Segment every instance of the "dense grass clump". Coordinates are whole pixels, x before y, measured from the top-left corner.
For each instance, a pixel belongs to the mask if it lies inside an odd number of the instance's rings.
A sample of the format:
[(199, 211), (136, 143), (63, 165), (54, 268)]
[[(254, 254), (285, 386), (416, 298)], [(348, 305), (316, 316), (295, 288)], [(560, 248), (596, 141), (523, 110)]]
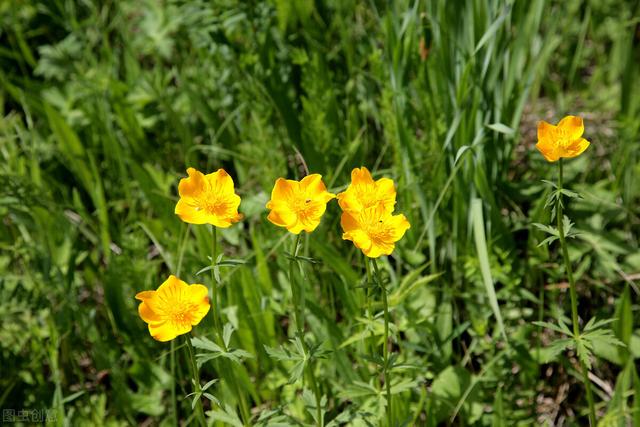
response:
[[(146, 0), (142, 1), (0, 0), (0, 405), (7, 422), (108, 425), (211, 423), (215, 425), (422, 425), (587, 425), (594, 415), (600, 425), (640, 425), (640, 334), (637, 309), (640, 261), (640, 1), (533, 0), (265, 1)], [(331, 200), (316, 229), (295, 236), (267, 220), (274, 182), (280, 177), (296, 180), (317, 172), (331, 195), (346, 191), (353, 169), (362, 166), (395, 182), (396, 210), (411, 226), (395, 241), (392, 255), (370, 260), (353, 242), (343, 240), (343, 205)], [(155, 342), (138, 313), (137, 293), (157, 289), (171, 274), (209, 289), (213, 310), (192, 331), (169, 342)], [(187, 223), (175, 215), (179, 184), (189, 166), (208, 174), (222, 168), (232, 175), (244, 219), (225, 229)], [(563, 164), (563, 180), (558, 187), (558, 168), (535, 150), (537, 121), (556, 123), (568, 114), (583, 117), (588, 150)]]

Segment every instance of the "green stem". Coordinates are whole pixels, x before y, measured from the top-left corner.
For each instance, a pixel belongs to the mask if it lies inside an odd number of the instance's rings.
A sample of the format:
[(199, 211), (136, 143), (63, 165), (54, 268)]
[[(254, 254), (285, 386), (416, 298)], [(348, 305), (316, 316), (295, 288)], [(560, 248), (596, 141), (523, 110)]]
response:
[(170, 353), (170, 369), (172, 381), (171, 386), (171, 405), (173, 424), (174, 426), (178, 426), (178, 421), (176, 393), (176, 377), (175, 372), (176, 368), (175, 359), (175, 340), (171, 340)]
[(187, 344), (187, 347), (193, 375), (195, 391), (198, 394), (196, 407), (198, 418), (202, 426), (207, 426), (202, 405), (200, 393), (201, 393), (201, 388), (198, 368), (195, 360), (194, 351), (192, 346), (191, 341), (189, 336), (185, 336), (185, 340)]
[[(574, 339), (579, 339), (580, 333), (578, 313), (578, 307), (576, 287), (571, 264), (569, 257), (563, 226), (563, 217), (562, 194), (560, 193), (557, 198), (556, 211), (557, 223), (559, 239), (570, 288), (571, 312), (573, 327)], [(588, 376), (588, 369), (584, 362), (580, 359), (580, 364), (589, 407), (589, 422), (592, 427), (596, 426), (595, 404), (591, 387), (591, 383)], [(563, 165), (562, 158), (558, 160), (558, 191), (562, 192), (563, 186)]]
[(212, 226), (212, 244), (211, 267), (212, 293), (212, 313), (214, 321), (215, 334), (224, 345), (223, 335), (219, 317), (218, 302), (218, 284), (215, 275), (215, 269), (217, 262), (217, 227)]
[[(178, 427), (178, 417), (176, 393), (176, 381), (175, 344), (175, 340), (171, 340), (170, 357), (170, 369), (172, 381), (171, 389), (172, 413), (173, 425)], [(187, 225), (185, 230), (184, 224), (181, 228), (179, 240), (180, 244), (178, 251), (178, 259), (175, 273), (176, 277), (180, 277), (186, 241), (190, 230), (190, 225)]]
[[(291, 252), (292, 256), (289, 268), (289, 279), (292, 292), (292, 296), (294, 304), (294, 310), (297, 335), (301, 342), (305, 356), (308, 354), (308, 348), (304, 336), (304, 327), (305, 323), (304, 316), (304, 283), (297, 284), (295, 280), (295, 267), (297, 262), (296, 257), (297, 257), (301, 238), (301, 234), (298, 234), (294, 240), (294, 245)], [(312, 362), (307, 365), (306, 370), (315, 399), (316, 403), (316, 426), (321, 427), (325, 424), (322, 416), (321, 399), (321, 394), (315, 376), (315, 371)]]
[[(211, 267), (212, 291), (212, 304), (215, 333), (218, 339), (218, 344), (222, 347), (225, 352), (228, 350), (223, 337), (223, 332), (219, 315), (218, 302), (218, 282), (215, 275), (215, 268), (217, 264), (217, 227), (212, 226), (212, 244)], [(226, 372), (230, 379), (229, 383), (232, 390), (235, 395), (240, 407), (240, 412), (244, 425), (250, 425), (251, 414), (244, 394), (239, 387), (238, 382), (235, 378), (235, 372), (234, 367), (227, 359), (221, 360), (221, 366), (224, 372)]]
[(295, 267), (297, 262), (296, 259), (298, 252), (301, 238), (301, 234), (297, 234), (294, 240), (294, 245), (291, 251), (292, 256), (289, 267), (289, 278), (294, 306), (294, 318), (297, 334), (300, 339), (303, 340), (304, 330), (304, 314), (301, 309), (300, 299), (301, 297), (301, 292), (299, 291), (299, 287), (296, 283), (295, 278)]
[[(365, 254), (365, 267), (367, 279), (366, 288), (367, 318), (370, 326), (373, 322), (372, 301), (372, 283), (371, 268), (368, 259)], [(367, 342), (371, 357), (375, 351), (375, 344), (371, 338), (373, 338), (373, 330), (370, 336), (370, 338)]]
[(392, 399), (390, 382), (389, 361), (389, 320), (388, 299), (386, 289), (379, 269), (376, 260), (372, 258), (372, 261), (378, 284), (380, 287), (383, 301), (384, 319), (383, 363), (383, 370), (386, 393), (388, 426), (393, 427), (392, 404)]

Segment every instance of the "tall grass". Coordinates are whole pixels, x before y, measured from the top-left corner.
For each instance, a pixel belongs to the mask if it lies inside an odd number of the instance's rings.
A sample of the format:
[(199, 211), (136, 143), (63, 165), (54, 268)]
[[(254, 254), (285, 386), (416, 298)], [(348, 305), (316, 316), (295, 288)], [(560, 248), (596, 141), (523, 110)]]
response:
[[(221, 269), (220, 319), (235, 329), (229, 346), (252, 354), (234, 367), (234, 383), (219, 363), (205, 363), (200, 370), (202, 383), (221, 378), (207, 390), (222, 403), (202, 398), (206, 415), (221, 425), (242, 423), (237, 387), (250, 403), (252, 422), (259, 425), (310, 423), (316, 415), (316, 400), (294, 376), (297, 360), (285, 357), (295, 335), (286, 237), (266, 223), (264, 206), (275, 178), (321, 173), (333, 192), (343, 190), (352, 168), (366, 165), (378, 176), (392, 176), (412, 227), (392, 256), (378, 263), (388, 291), (391, 328), (393, 417), (399, 425), (513, 425), (586, 423), (587, 411), (577, 358), (571, 352), (553, 355), (544, 346), (555, 337), (530, 322), (567, 317), (569, 299), (555, 247), (537, 247), (545, 236), (530, 224), (548, 222), (545, 180), (553, 179), (548, 167), (533, 150), (536, 119), (558, 119), (566, 113), (583, 114), (593, 149), (565, 167), (565, 180), (584, 197), (571, 203), (571, 216), (579, 226), (579, 236), (570, 242), (568, 256), (574, 261), (581, 320), (615, 317), (614, 332), (626, 348), (596, 348), (592, 376), (598, 417), (617, 424), (640, 423), (637, 322), (636, 317), (640, 201), (638, 28), (639, 2), (473, 0), (469, 1), (234, 1), (96, 2), (0, 0), (0, 212), (3, 224), (0, 230), (0, 408), (55, 409), (58, 424), (169, 423), (174, 389), (179, 420), (193, 420), (187, 351), (178, 340), (174, 348), (153, 342), (136, 313), (135, 292), (154, 288), (180, 265), (183, 279), (191, 284), (211, 280), (199, 271), (210, 264), (211, 235), (205, 227), (183, 228), (174, 215), (177, 182), (189, 165), (208, 172), (224, 166), (235, 178), (246, 220), (219, 234), (226, 257), (247, 261)], [(385, 395), (371, 346), (382, 344), (383, 328), (381, 297), (373, 291), (372, 316), (364, 315), (369, 287), (362, 255), (341, 239), (338, 208), (331, 205), (318, 231), (301, 239), (300, 254), (321, 262), (305, 264), (306, 337), (319, 346), (314, 371), (322, 396), (325, 425), (376, 425), (383, 423)], [(211, 327), (197, 332), (213, 339)]]

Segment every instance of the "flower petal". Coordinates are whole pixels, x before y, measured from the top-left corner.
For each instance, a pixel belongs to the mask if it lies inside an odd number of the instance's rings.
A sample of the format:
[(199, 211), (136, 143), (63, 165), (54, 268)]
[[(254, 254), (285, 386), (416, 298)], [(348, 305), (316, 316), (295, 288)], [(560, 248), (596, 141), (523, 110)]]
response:
[(572, 143), (572, 144), (567, 150), (567, 155), (564, 157), (572, 158), (570, 157), (575, 157), (581, 154), (590, 146), (590, 142), (583, 138), (581, 138)]
[(154, 290), (150, 290), (146, 291), (142, 291), (136, 294), (135, 298), (141, 301), (145, 301), (151, 299), (155, 296), (156, 291)]
[(220, 169), (215, 172), (207, 175), (205, 177), (208, 182), (210, 186), (210, 190), (214, 193), (221, 194), (225, 194), (229, 195), (234, 194), (234, 184), (233, 180), (229, 174), (223, 169)]
[(580, 139), (584, 132), (584, 128), (583, 119), (577, 116), (566, 116), (559, 122), (557, 127), (563, 130), (567, 136), (568, 140), (576, 140)]
[(357, 248), (363, 251), (366, 255), (371, 250), (373, 243), (369, 236), (361, 230), (355, 230), (343, 233), (342, 239), (352, 241)]
[(188, 178), (182, 178), (179, 183), (178, 189), (180, 197), (196, 197), (208, 189), (208, 185), (204, 175), (200, 172), (195, 169), (191, 167), (187, 169)]
[(304, 177), (300, 182), (300, 187), (307, 195), (312, 196), (317, 195), (321, 193), (326, 191), (326, 187), (322, 180), (322, 176), (319, 174), (311, 174)]
[(192, 325), (197, 325), (207, 314), (210, 308), (208, 293), (208, 289), (204, 285), (198, 284), (193, 284), (188, 286), (187, 294), (190, 302), (194, 308), (190, 313)]
[[(346, 211), (341, 214), (341, 226), (344, 232), (348, 233), (349, 232), (361, 228), (356, 218), (350, 213), (351, 212)], [(343, 238), (344, 240), (344, 235)]]
[(272, 192), (271, 197), (271, 201), (279, 201), (286, 202), (290, 201), (293, 197), (294, 193), (299, 190), (299, 183), (295, 181), (291, 180), (287, 180), (283, 178), (278, 178), (275, 183)]
[(366, 256), (372, 258), (377, 258), (383, 255), (391, 255), (391, 254), (395, 248), (395, 244), (388, 242), (374, 242), (371, 246), (368, 251), (363, 251)]
[(175, 276), (171, 274), (160, 286), (157, 290), (157, 297), (169, 302), (183, 300), (183, 293), (186, 293), (189, 285)]
[(537, 135), (538, 143), (542, 143), (545, 147), (550, 146), (557, 144), (555, 141), (556, 139), (556, 126), (555, 126), (544, 121), (540, 121), (538, 124)]
[(138, 307), (138, 313), (142, 320), (149, 324), (162, 322), (164, 320), (163, 317), (151, 309), (151, 306), (145, 302), (142, 302)]
[(175, 324), (169, 321), (159, 324), (149, 324), (148, 329), (151, 336), (155, 339), (162, 342), (166, 342), (171, 340), (175, 338), (180, 335), (190, 332), (192, 328), (188, 323), (180, 324)]
[(381, 178), (375, 182), (377, 196), (380, 201), (388, 212), (393, 212), (396, 202), (396, 191), (395, 186), (393, 180), (386, 178)]
[(548, 162), (556, 162), (559, 158), (558, 147), (551, 144), (547, 142), (538, 142), (535, 146), (545, 158)]
[(404, 235), (406, 231), (410, 228), (410, 224), (404, 214), (400, 214), (398, 215), (394, 215), (390, 217), (387, 221), (388, 226), (393, 230), (392, 236), (392, 240), (395, 242), (400, 240)]
[(182, 221), (193, 224), (205, 224), (210, 223), (214, 220), (213, 216), (207, 213), (201, 207), (194, 206), (187, 201), (188, 199), (181, 198), (177, 203), (175, 209), (174, 213), (179, 216)]
[(351, 173), (351, 185), (370, 185), (374, 183), (372, 176), (370, 172), (366, 167), (362, 166), (361, 168), (354, 168)]

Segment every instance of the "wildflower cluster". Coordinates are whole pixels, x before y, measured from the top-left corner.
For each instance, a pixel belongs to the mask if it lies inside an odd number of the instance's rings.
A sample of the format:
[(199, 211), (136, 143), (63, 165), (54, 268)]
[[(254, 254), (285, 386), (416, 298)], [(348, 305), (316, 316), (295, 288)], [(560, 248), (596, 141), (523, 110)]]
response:
[(339, 204), (343, 212), (341, 218), (341, 225), (344, 232), (343, 239), (352, 241), (367, 257), (377, 258), (383, 255), (390, 255), (395, 247), (395, 243), (401, 239), (410, 226), (409, 222), (403, 214), (393, 215), (396, 202), (396, 191), (392, 180), (385, 178), (374, 181), (366, 166), (361, 168), (353, 170), (351, 175), (352, 181), (346, 191), (338, 195)]
[[(303, 231), (310, 233), (317, 228), (329, 202), (336, 197), (342, 210), (341, 221), (343, 239), (352, 241), (367, 257), (374, 258), (393, 253), (396, 242), (401, 239), (410, 226), (405, 216), (393, 214), (396, 202), (396, 191), (393, 181), (387, 177), (374, 181), (366, 166), (352, 170), (351, 182), (345, 191), (337, 195), (330, 193), (319, 174), (310, 174), (298, 181), (282, 178), (277, 179), (272, 190), (271, 199), (265, 207), (270, 210), (267, 218), (271, 223), (284, 228), (296, 235)], [(140, 292), (136, 298), (142, 301), (139, 308), (140, 317), (148, 324), (150, 335), (160, 341), (169, 341), (177, 336), (191, 331), (191, 326), (198, 324), (210, 309), (206, 288), (202, 285), (188, 285), (175, 276), (171, 276), (155, 291)], [(241, 199), (235, 192), (234, 181), (223, 168), (206, 175), (193, 168), (187, 168), (188, 177), (180, 180), (178, 190), (180, 197), (175, 208), (175, 214), (184, 222), (198, 225), (209, 224), (215, 227), (227, 228), (244, 218), (238, 211)], [(198, 304), (190, 300), (193, 294), (201, 297)]]
[[(269, 211), (267, 218), (274, 225), (284, 228), (296, 237), (290, 256), (291, 266), (289, 274), (297, 335), (292, 342), (296, 343), (300, 365), (296, 379), (302, 378), (303, 373), (308, 377), (315, 396), (315, 421), (322, 426), (324, 398), (315, 378), (314, 362), (321, 357), (317, 346), (309, 345), (305, 339), (304, 302), (304, 282), (296, 281), (294, 264), (313, 259), (298, 255), (301, 232), (311, 233), (318, 227), (330, 201), (336, 198), (342, 211), (340, 219), (343, 240), (351, 241), (366, 257), (367, 276), (371, 264), (375, 272), (375, 281), (382, 299), (384, 328), (381, 364), (386, 394), (386, 409), (389, 425), (393, 425), (391, 370), (394, 364), (389, 346), (389, 327), (391, 320), (385, 282), (375, 259), (393, 253), (396, 244), (411, 226), (404, 214), (394, 214), (397, 194), (394, 182), (388, 178), (374, 179), (366, 167), (352, 169), (350, 183), (344, 191), (336, 195), (329, 192), (320, 174), (309, 174), (299, 181), (282, 178), (276, 180), (266, 207)], [(140, 317), (147, 323), (150, 335), (158, 341), (170, 341), (180, 335), (187, 333), (205, 317), (212, 305), (218, 344), (204, 338), (191, 340), (194, 346), (211, 350), (215, 355), (198, 354), (196, 358), (201, 361), (224, 355), (240, 355), (233, 360), (240, 364), (241, 357), (251, 357), (248, 353), (228, 348), (232, 330), (226, 326), (224, 332), (219, 324), (216, 287), (220, 282), (217, 270), (222, 264), (216, 253), (216, 228), (227, 228), (242, 219), (243, 215), (237, 211), (242, 200), (235, 192), (233, 178), (222, 169), (206, 175), (193, 168), (187, 168), (188, 177), (181, 179), (178, 188), (180, 198), (175, 207), (175, 214), (188, 224), (211, 224), (213, 233), (213, 249), (211, 270), (214, 274), (212, 291), (213, 303), (209, 304), (209, 290), (201, 284), (188, 284), (172, 274), (157, 290), (139, 292), (135, 297), (142, 302), (138, 309)], [(571, 291), (573, 332), (563, 324), (559, 328), (543, 322), (539, 324), (573, 336), (554, 345), (561, 350), (571, 345), (578, 349), (581, 360), (581, 368), (589, 402), (591, 424), (595, 422), (593, 398), (588, 377), (590, 352), (580, 351), (580, 343), (590, 340), (594, 333), (588, 328), (580, 332), (577, 310), (577, 296), (565, 239), (572, 224), (563, 213), (562, 196), (574, 194), (562, 187), (562, 159), (577, 157), (589, 147), (590, 142), (583, 138), (584, 126), (581, 117), (567, 116), (556, 125), (540, 121), (536, 147), (548, 162), (558, 162), (558, 185), (553, 184), (556, 194), (549, 203), (558, 222), (557, 228), (533, 224), (552, 235), (542, 243), (549, 244), (556, 240), (560, 242)], [(251, 418), (242, 394), (238, 391), (244, 420)], [(194, 361), (195, 395), (204, 395), (204, 389), (200, 388)], [(598, 337), (604, 336), (608, 344), (615, 344), (608, 331), (598, 331)], [(277, 359), (282, 351), (267, 348), (268, 353)], [(367, 292), (367, 302), (370, 310), (370, 294)], [(301, 264), (298, 270), (304, 275)]]

